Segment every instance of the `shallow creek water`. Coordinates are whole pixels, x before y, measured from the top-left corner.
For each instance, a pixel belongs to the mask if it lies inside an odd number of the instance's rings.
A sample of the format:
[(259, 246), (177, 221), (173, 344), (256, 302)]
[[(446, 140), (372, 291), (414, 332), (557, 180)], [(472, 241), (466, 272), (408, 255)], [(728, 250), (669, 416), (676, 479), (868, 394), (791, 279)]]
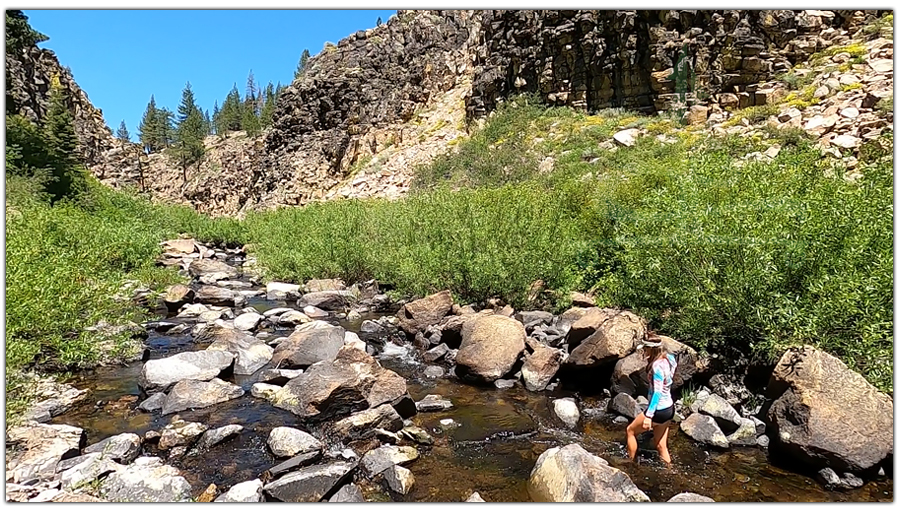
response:
[[(636, 464), (625, 459), (624, 424), (613, 424), (607, 416), (596, 419), (584, 417), (575, 432), (560, 429), (552, 417), (551, 400), (574, 395), (582, 409), (600, 406), (598, 400), (563, 391), (532, 393), (519, 385), (506, 390), (465, 385), (452, 378), (426, 379), (410, 344), (377, 344), (379, 362), (407, 378), (410, 395), (417, 401), (429, 394), (439, 394), (452, 401), (455, 407), (443, 412), (417, 414), (411, 419), (435, 438), (434, 446), (418, 446), (420, 457), (408, 465), (417, 480), (408, 496), (392, 495), (368, 485), (362, 488), (368, 500), (459, 502), (477, 490), (487, 502), (530, 502), (525, 485), (539, 455), (548, 448), (576, 442), (628, 474), (653, 501), (664, 501), (681, 492), (697, 492), (721, 502), (753, 501), (817, 502), (838, 501), (893, 501), (892, 480), (874, 481), (855, 491), (827, 491), (810, 477), (774, 466), (760, 448), (736, 448), (726, 452), (707, 451), (672, 427), (669, 443), (674, 462), (671, 468), (663, 467), (645, 436)], [(236, 377), (229, 380), (245, 388), (245, 396), (209, 408), (179, 413), (184, 420), (204, 422), (211, 428), (240, 423), (246, 429), (238, 436), (201, 453), (170, 462), (181, 469), (197, 495), (212, 482), (222, 491), (239, 482), (254, 479), (279, 462), (269, 452), (265, 443), (271, 429), (278, 426), (303, 426), (295, 416), (249, 394), (252, 377)], [(70, 382), (78, 388), (91, 388), (90, 398), (68, 412), (52, 421), (84, 427), (89, 444), (125, 431), (139, 434), (163, 428), (172, 417), (145, 413), (135, 409), (142, 396), (137, 383), (141, 362), (123, 366), (104, 367), (76, 375)], [(152, 331), (145, 342), (154, 359), (194, 349), (190, 336), (161, 336)], [(262, 312), (277, 305), (256, 297), (248, 302)], [(344, 328), (357, 332), (360, 322), (339, 321)], [(452, 417), (454, 424), (445, 427), (440, 420)], [(145, 447), (146, 455), (157, 455), (152, 447)], [(382, 314), (368, 314), (363, 319), (376, 319)], [(279, 330), (273, 335), (288, 335), (290, 330)]]

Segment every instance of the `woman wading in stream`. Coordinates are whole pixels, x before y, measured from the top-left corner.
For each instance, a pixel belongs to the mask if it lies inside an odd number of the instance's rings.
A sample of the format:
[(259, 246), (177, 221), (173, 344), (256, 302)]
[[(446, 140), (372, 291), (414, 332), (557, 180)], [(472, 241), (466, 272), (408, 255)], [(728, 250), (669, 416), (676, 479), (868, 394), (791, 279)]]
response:
[(672, 462), (667, 448), (668, 426), (674, 415), (674, 404), (670, 391), (677, 363), (675, 357), (667, 351), (661, 337), (653, 333), (648, 333), (637, 348), (643, 353), (648, 362), (648, 379), (650, 387), (649, 404), (646, 411), (639, 414), (627, 428), (627, 449), (629, 458), (634, 460), (638, 449), (637, 435), (644, 431), (653, 429), (653, 441), (662, 460), (668, 464)]

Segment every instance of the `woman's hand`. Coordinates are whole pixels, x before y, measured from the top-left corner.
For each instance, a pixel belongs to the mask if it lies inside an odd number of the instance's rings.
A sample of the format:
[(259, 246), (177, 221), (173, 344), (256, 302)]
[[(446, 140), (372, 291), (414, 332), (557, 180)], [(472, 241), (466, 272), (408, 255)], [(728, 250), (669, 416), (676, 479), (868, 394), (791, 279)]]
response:
[(648, 417), (645, 417), (643, 421), (643, 422), (642, 426), (644, 430), (650, 430), (652, 426), (652, 419)]

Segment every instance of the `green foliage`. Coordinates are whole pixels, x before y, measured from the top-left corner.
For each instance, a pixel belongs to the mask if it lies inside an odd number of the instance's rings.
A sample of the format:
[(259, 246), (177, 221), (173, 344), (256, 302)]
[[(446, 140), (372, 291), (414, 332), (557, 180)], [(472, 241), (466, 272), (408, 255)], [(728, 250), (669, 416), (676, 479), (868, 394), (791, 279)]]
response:
[(866, 25), (863, 29), (864, 34), (872, 35), (880, 33), (882, 29), (889, 27), (893, 27), (893, 14), (888, 14), (877, 20), (874, 23)]
[(166, 108), (157, 108), (154, 97), (152, 95), (138, 128), (139, 138), (147, 153), (159, 152), (171, 145), (176, 140), (176, 132), (174, 122), (174, 114)]
[(123, 142), (130, 142), (130, 136), (128, 131), (127, 126), (124, 120), (122, 120), (116, 133), (116, 138)]
[(885, 98), (878, 101), (875, 107), (876, 111), (878, 111), (883, 116), (893, 112), (893, 97), (891, 96), (886, 98)]
[(207, 128), (204, 117), (195, 101), (189, 81), (183, 90), (181, 103), (178, 109), (178, 125), (177, 129), (178, 155), (184, 172), (189, 165), (196, 163), (203, 155), (205, 150), (203, 140), (207, 132)]
[(300, 77), (304, 73), (306, 69), (310, 58), (310, 54), (308, 49), (304, 49), (302, 53), (297, 67), (295, 71), (294, 78), (296, 79)]
[(47, 36), (38, 32), (31, 28), (26, 15), (19, 10), (6, 10), (6, 52), (16, 54), (29, 47), (34, 46), (38, 43), (48, 40)]
[(215, 123), (217, 128), (218, 133), (223, 135), (227, 132), (232, 131), (238, 131), (242, 129), (242, 104), (237, 87), (234, 84), (232, 89), (227, 96), (218, 115), (218, 118)]
[(790, 90), (799, 90), (804, 88), (811, 84), (815, 77), (811, 73), (804, 76), (799, 76), (793, 72), (789, 72), (778, 76), (777, 80), (784, 82), (788, 86)]

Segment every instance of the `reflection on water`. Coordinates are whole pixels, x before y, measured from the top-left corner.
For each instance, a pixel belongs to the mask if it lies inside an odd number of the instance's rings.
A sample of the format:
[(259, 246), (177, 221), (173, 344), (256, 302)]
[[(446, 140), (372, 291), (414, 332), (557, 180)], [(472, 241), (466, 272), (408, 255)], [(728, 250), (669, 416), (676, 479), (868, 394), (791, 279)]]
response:
[[(805, 502), (834, 501), (893, 501), (892, 481), (869, 482), (861, 489), (843, 492), (826, 491), (810, 477), (771, 466), (764, 451), (754, 448), (740, 448), (725, 452), (707, 451), (691, 441), (674, 426), (670, 433), (670, 449), (674, 462), (671, 468), (662, 465), (649, 443), (649, 433), (643, 437), (637, 463), (627, 460), (623, 443), (625, 424), (612, 424), (607, 418), (585, 419), (576, 431), (562, 431), (552, 415), (550, 401), (572, 393), (531, 393), (518, 386), (508, 390), (469, 386), (450, 379), (426, 380), (419, 377), (424, 365), (404, 361), (404, 356), (380, 357), (382, 364), (408, 378), (409, 392), (417, 401), (428, 394), (440, 394), (455, 405), (448, 411), (416, 414), (411, 420), (434, 436), (434, 446), (418, 446), (422, 455), (408, 466), (417, 480), (408, 496), (392, 495), (398, 501), (460, 502), (477, 490), (486, 501), (529, 502), (526, 483), (538, 456), (550, 447), (576, 442), (625, 472), (654, 501), (666, 500), (681, 492), (696, 492), (720, 501), (766, 501)], [(265, 448), (270, 429), (281, 425), (303, 427), (294, 415), (248, 395), (205, 409), (180, 413), (182, 418), (207, 424), (211, 428), (236, 423), (246, 427), (238, 437), (171, 463), (180, 468), (198, 495), (211, 482), (224, 490), (237, 483), (258, 477), (278, 461)], [(143, 433), (163, 428), (171, 418), (135, 410), (141, 396), (137, 383), (141, 363), (126, 366), (106, 367), (82, 373), (71, 381), (76, 387), (93, 389), (89, 397), (69, 412), (52, 420), (85, 428), (89, 444), (122, 432)], [(192, 348), (189, 338), (151, 335), (147, 342), (154, 358)], [(386, 500), (385, 492), (366, 490), (367, 497)], [(598, 407), (598, 401), (588, 398), (582, 400), (581, 407)], [(249, 389), (251, 376), (231, 380)], [(146, 446), (146, 455), (157, 455), (153, 447)], [(450, 417), (455, 422), (448, 426), (439, 422)], [(383, 351), (383, 344), (376, 344), (376, 350)]]

